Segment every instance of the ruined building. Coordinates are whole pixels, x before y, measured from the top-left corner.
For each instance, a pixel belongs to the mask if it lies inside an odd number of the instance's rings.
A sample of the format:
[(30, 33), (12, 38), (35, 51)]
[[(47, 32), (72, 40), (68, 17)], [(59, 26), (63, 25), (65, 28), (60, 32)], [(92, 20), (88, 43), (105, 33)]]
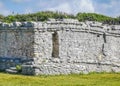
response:
[(0, 25), (0, 70), (3, 70), (8, 69), (17, 65), (21, 65), (22, 67), (22, 73), (25, 74), (60, 74), (81, 73), (87, 73), (95, 71), (98, 72), (104, 72), (102, 71), (111, 72), (120, 72), (120, 25), (110, 25), (104, 24), (97, 22), (92, 21), (80, 22), (78, 20), (68, 19), (57, 20), (53, 19), (49, 19), (48, 21), (42, 22), (16, 22), (7, 24), (1, 22)]

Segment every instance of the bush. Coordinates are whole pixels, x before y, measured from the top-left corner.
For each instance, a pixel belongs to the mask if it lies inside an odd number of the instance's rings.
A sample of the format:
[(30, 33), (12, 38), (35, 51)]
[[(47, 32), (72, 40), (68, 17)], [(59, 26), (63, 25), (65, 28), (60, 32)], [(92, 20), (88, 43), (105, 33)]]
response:
[(0, 21), (3, 21), (8, 23), (17, 21), (21, 22), (28, 21), (44, 21), (48, 20), (48, 18), (60, 19), (67, 18), (78, 19), (80, 21), (87, 21), (85, 20), (92, 21), (96, 21), (105, 23), (110, 24), (120, 24), (120, 17), (114, 18), (100, 14), (92, 13), (79, 13), (76, 15), (69, 14), (61, 12), (44, 11), (35, 13), (28, 14), (24, 14), (18, 15), (20, 14), (13, 15), (9, 15), (5, 17), (6, 16), (0, 15)]
[(22, 72), (22, 66), (20, 65), (16, 65), (16, 69), (19, 73)]

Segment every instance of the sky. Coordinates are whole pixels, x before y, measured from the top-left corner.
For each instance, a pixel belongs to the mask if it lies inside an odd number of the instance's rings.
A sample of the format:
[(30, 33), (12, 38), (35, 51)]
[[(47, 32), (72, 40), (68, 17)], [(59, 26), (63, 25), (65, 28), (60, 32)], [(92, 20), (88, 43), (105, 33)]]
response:
[(109, 16), (116, 17), (120, 16), (120, 0), (0, 0), (0, 14), (5, 15), (5, 16), (10, 15), (14, 12), (14, 14), (18, 14), (33, 13), (41, 11), (56, 11), (65, 12), (71, 14), (77, 14), (79, 12), (94, 13), (98, 13), (103, 14)]

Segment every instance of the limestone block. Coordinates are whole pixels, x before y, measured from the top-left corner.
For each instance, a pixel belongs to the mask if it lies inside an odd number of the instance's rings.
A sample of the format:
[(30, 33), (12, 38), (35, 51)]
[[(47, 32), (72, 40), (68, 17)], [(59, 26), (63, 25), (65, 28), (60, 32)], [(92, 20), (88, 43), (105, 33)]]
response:
[(102, 23), (98, 22), (94, 22), (90, 23), (90, 26), (93, 27), (101, 27), (102, 25)]
[(37, 26), (37, 23), (35, 22), (22, 22), (22, 26), (25, 27), (32, 27)]
[(22, 65), (22, 74), (30, 75), (34, 75), (35, 73), (35, 71), (32, 65)]
[(120, 67), (112, 67), (112, 72), (120, 72)]
[(56, 63), (60, 63), (60, 59), (58, 58), (52, 58), (52, 62)]
[(27, 22), (26, 25), (26, 27), (33, 27), (35, 25), (31, 22)]
[(7, 28), (10, 26), (6, 23), (2, 23), (2, 27)]
[(15, 27), (19, 27), (23, 24), (20, 22), (13, 22), (13, 26)]
[(53, 22), (51, 21), (56, 21), (56, 19), (50, 18), (47, 20), (49, 21)]

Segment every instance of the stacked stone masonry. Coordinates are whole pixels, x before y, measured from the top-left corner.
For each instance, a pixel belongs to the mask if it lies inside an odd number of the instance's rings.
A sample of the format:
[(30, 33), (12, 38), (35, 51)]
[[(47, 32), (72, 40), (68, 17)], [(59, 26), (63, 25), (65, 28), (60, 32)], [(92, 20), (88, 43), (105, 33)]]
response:
[(55, 19), (49, 19), (48, 21), (42, 22), (16, 22), (7, 24), (7, 23), (0, 22), (0, 69), (3, 70), (10, 67), (15, 66), (19, 64), (22, 65), (22, 73), (25, 74), (36, 74), (34, 75), (43, 74), (49, 75), (60, 74), (80, 73), (99, 72), (120, 72), (120, 25), (111, 25), (103, 24), (99, 22), (92, 21), (80, 22), (78, 20), (68, 19), (57, 20)]

